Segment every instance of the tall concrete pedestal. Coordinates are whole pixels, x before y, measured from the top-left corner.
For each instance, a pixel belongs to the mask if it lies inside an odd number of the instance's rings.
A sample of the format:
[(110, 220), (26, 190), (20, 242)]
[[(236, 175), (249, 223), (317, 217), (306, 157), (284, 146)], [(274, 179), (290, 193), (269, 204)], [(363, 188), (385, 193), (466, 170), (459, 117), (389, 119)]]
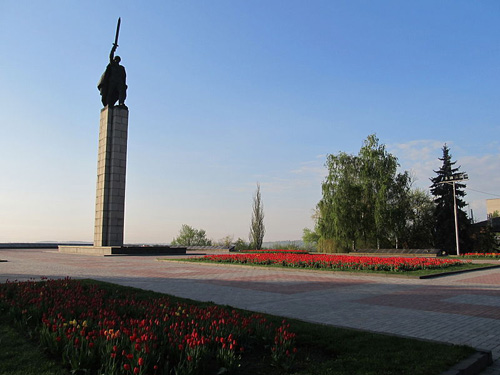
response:
[(123, 246), (124, 227), (125, 191), (128, 124), (128, 109), (117, 107), (106, 107), (101, 110), (100, 123), (98, 157), (94, 236), (94, 247), (113, 246)]
[(121, 107), (107, 107), (101, 109), (100, 122), (97, 176), (96, 200), (95, 207), (94, 246), (59, 246), (59, 252), (66, 253), (104, 256), (109, 255), (150, 255), (173, 254), (186, 254), (186, 247), (171, 248), (167, 246), (123, 246), (124, 238), (124, 218), (127, 147), (128, 121), (128, 109)]

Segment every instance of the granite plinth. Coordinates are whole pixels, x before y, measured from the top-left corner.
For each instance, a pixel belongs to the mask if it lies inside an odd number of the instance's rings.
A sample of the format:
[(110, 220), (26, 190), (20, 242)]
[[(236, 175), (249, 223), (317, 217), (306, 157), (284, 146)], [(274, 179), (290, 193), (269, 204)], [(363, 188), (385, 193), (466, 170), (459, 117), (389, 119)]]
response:
[(186, 254), (186, 247), (154, 246), (58, 246), (58, 251), (62, 253), (88, 255), (101, 256), (124, 255), (182, 255)]
[(94, 240), (95, 247), (123, 247), (124, 229), (125, 194), (128, 124), (128, 109), (119, 107), (107, 107), (101, 109), (98, 155), (97, 179), (96, 196)]

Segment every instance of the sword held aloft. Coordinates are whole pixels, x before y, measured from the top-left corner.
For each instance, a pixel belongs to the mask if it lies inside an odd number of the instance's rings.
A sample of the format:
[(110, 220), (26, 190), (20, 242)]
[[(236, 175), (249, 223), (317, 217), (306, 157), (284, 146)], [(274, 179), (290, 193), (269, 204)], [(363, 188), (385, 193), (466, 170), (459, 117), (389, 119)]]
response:
[(118, 47), (118, 40), (120, 28), (121, 20), (120, 16), (118, 19), (116, 31), (115, 36), (115, 40), (113, 44), (116, 47)]

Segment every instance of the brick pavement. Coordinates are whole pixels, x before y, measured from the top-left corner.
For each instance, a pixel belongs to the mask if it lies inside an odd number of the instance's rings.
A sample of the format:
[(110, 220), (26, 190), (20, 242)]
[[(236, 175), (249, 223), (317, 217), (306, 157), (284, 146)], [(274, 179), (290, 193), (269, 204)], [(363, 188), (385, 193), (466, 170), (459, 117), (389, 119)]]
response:
[(8, 261), (0, 263), (0, 281), (45, 277), (57, 277), (90, 278), (162, 292), (193, 299), (207, 301), (314, 322), (457, 344), (463, 344), (492, 351), (495, 365), (485, 371), (484, 375), (500, 373), (500, 269), (481, 271), (425, 280), (390, 277), (381, 277), (316, 271), (294, 270), (282, 270), (274, 268), (241, 267), (172, 262), (161, 262), (150, 256), (128, 256), (96, 257), (72, 254), (60, 254), (54, 251), (40, 250), (17, 250), (0, 249), (0, 258)]

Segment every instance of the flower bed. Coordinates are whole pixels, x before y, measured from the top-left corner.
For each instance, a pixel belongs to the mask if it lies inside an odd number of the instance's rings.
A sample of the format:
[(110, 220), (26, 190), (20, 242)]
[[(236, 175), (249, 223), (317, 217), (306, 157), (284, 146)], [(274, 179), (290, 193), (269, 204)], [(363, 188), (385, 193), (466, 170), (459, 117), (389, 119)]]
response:
[(244, 264), (269, 265), (277, 265), (285, 267), (320, 269), (347, 270), (359, 270), (400, 272), (428, 269), (440, 269), (465, 264), (460, 260), (430, 258), (420, 257), (416, 258), (396, 257), (380, 257), (337, 255), (317, 254), (266, 254), (242, 254), (220, 255), (210, 255), (199, 258), (193, 258), (192, 261)]
[(58, 359), (74, 373), (99, 374), (174, 374), (221, 373), (237, 368), (240, 360), (250, 348), (257, 346), (269, 348), (269, 356), (278, 365), (289, 365), (293, 360), (296, 350), (294, 346), (295, 335), (284, 320), (278, 327), (259, 314), (245, 314), (214, 305), (203, 307), (184, 303), (172, 302), (166, 296), (143, 299), (137, 298), (135, 294), (109, 290), (97, 285), (68, 279), (38, 282), (11, 282), (0, 285), (0, 311), (8, 313), (23, 329), (36, 334), (43, 348)]

